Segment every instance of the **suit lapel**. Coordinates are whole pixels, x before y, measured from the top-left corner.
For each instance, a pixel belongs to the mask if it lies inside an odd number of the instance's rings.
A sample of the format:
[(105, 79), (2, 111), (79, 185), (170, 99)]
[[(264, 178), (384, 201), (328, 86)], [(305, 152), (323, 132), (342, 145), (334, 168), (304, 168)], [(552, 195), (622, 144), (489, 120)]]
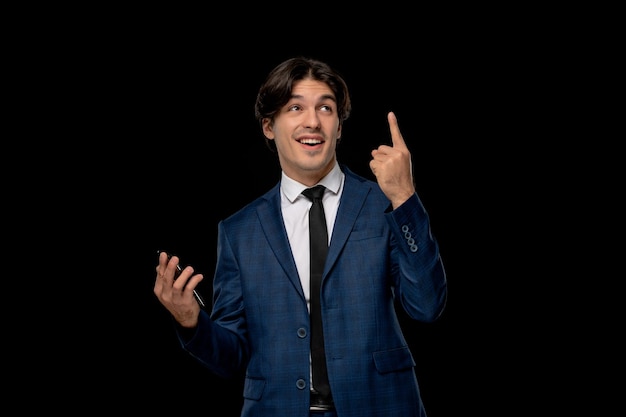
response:
[(275, 255), (277, 260), (293, 285), (304, 301), (304, 296), (298, 272), (292, 254), (288, 238), (284, 226), (280, 201), (280, 183), (265, 195), (264, 199), (259, 205), (257, 209), (260, 224), (263, 230), (268, 243)]
[(336, 261), (342, 249), (346, 243), (349, 235), (370, 191), (370, 186), (358, 179), (347, 168), (342, 167), (345, 174), (345, 181), (343, 191), (334, 226), (323, 279)]
[[(272, 249), (278, 261), (294, 287), (304, 300), (304, 295), (283, 222), (282, 211), (280, 205), (280, 182), (265, 195), (264, 199), (258, 207), (257, 212), (260, 223), (268, 243)], [(349, 235), (370, 191), (370, 186), (357, 177), (344, 166), (343, 169), (346, 174), (344, 188), (335, 223), (324, 274), (328, 272), (336, 261), (347, 240)]]

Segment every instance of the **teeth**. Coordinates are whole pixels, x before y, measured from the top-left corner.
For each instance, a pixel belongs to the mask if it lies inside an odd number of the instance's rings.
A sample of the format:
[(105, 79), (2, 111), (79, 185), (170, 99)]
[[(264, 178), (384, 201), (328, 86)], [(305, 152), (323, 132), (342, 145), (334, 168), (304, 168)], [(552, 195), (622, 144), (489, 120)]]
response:
[(321, 141), (313, 139), (305, 139), (301, 140), (301, 143), (308, 144), (317, 144), (321, 143)]

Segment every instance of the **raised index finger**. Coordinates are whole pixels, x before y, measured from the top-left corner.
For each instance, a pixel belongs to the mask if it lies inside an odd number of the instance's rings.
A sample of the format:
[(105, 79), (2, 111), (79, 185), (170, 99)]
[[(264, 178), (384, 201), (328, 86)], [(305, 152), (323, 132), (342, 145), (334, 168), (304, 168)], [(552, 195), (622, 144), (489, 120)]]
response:
[(398, 123), (397, 118), (393, 112), (388, 112), (388, 123), (389, 123), (392, 142), (392, 147), (403, 148), (407, 148), (404, 140), (400, 131)]

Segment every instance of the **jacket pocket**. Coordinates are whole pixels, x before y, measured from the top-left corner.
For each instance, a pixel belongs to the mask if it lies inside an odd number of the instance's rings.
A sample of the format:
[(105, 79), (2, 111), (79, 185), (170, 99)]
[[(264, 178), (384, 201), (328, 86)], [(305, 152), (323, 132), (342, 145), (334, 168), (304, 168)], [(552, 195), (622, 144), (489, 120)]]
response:
[(244, 398), (254, 400), (259, 400), (262, 396), (266, 382), (265, 379), (257, 379), (246, 377), (244, 382), (243, 395)]
[(386, 373), (403, 370), (415, 367), (415, 362), (409, 348), (407, 347), (398, 348), (384, 351), (373, 352), (373, 357), (376, 369), (381, 373)]
[(358, 241), (382, 237), (384, 233), (382, 228), (378, 230), (353, 230), (350, 234), (349, 241)]

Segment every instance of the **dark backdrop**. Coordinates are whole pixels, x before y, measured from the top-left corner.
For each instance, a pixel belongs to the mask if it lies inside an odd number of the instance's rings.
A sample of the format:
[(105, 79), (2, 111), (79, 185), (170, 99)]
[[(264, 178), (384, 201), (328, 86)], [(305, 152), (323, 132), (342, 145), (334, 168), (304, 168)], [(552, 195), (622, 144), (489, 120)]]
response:
[[(478, 48), (469, 39), (457, 38), (454, 42), (387, 44), (359, 43), (331, 47), (324, 44), (268, 45), (191, 41), (182, 36), (137, 35), (116, 40), (100, 39), (82, 67), (74, 97), (85, 139), (69, 178), (77, 183), (79, 202), (67, 214), (80, 216), (85, 225), (73, 243), (90, 253), (88, 269), (94, 274), (80, 281), (91, 289), (83, 304), (67, 308), (90, 323), (67, 329), (80, 335), (78, 346), (72, 350), (76, 380), (96, 408), (115, 410), (191, 412), (206, 415), (237, 416), (241, 402), (241, 381), (227, 381), (214, 376), (180, 350), (169, 315), (152, 294), (158, 250), (171, 251), (206, 276), (198, 289), (209, 300), (215, 260), (217, 222), (274, 186), (281, 174), (276, 156), (268, 150), (254, 116), (255, 93), (270, 68), (292, 55), (306, 55), (326, 60), (345, 76), (352, 93), (353, 113), (345, 123), (338, 157), (358, 173), (373, 179), (369, 169), (370, 150), (390, 141), (386, 113), (396, 111), (402, 133), (412, 154), (417, 189), (430, 216), (448, 274), (449, 304), (440, 320), (431, 324), (412, 323), (401, 315), (405, 332), (417, 363), (416, 371), (429, 417), (447, 417), (472, 408), (477, 396), (482, 414), (507, 409), (509, 391), (504, 380), (524, 364), (506, 359), (518, 321), (508, 313), (515, 293), (509, 284), (515, 272), (508, 237), (524, 228), (522, 221), (512, 222), (507, 213), (520, 179), (510, 175), (513, 157), (524, 153), (518, 142), (525, 128), (511, 112), (510, 98), (524, 90), (524, 81), (509, 82), (511, 61), (493, 59), (494, 48), (489, 45)], [(501, 142), (507, 125), (507, 143)]]
[[(168, 316), (152, 293), (157, 249), (172, 251), (209, 277), (199, 288), (210, 299), (217, 223), (275, 184), (279, 177), (278, 161), (266, 148), (252, 112), (256, 91), (267, 72), (281, 60), (300, 53), (327, 60), (343, 73), (351, 88), (355, 109), (346, 124), (338, 156), (356, 172), (368, 176), (369, 150), (388, 140), (386, 111), (394, 110), (413, 157), (417, 188), (431, 218), (448, 274), (449, 303), (440, 321), (429, 325), (402, 321), (417, 363), (416, 369), (429, 416), (563, 414), (563, 408), (581, 409), (590, 388), (603, 387), (605, 375), (584, 379), (586, 369), (607, 370), (596, 361), (607, 356), (600, 336), (609, 315), (592, 303), (606, 304), (616, 274), (600, 271), (613, 246), (585, 233), (615, 233), (615, 224), (602, 223), (611, 207), (601, 199), (619, 195), (609, 183), (621, 154), (606, 144), (604, 128), (617, 112), (598, 92), (612, 94), (610, 39), (611, 24), (599, 31), (574, 8), (498, 8), (476, 5), (412, 5), (407, 9), (394, 4), (350, 7), (344, 15), (338, 6), (258, 3), (197, 10), (153, 6), (39, 8), (11, 16), (16, 29), (7, 36), (5, 64), (7, 95), (3, 177), (5, 350), (6, 370), (7, 398), (27, 398), (16, 406), (85, 414), (134, 412), (237, 416), (241, 397), (238, 382), (217, 379), (180, 351)], [(602, 356), (590, 350), (590, 343), (602, 349)], [(592, 399), (594, 408), (606, 403)]]

